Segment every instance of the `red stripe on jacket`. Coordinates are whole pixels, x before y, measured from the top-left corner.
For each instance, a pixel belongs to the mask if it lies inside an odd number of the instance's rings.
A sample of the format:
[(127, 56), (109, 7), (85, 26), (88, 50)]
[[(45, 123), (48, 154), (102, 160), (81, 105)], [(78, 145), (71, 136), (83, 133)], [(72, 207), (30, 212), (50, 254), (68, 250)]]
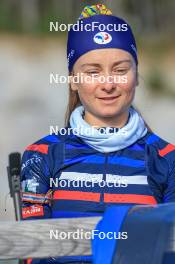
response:
[(32, 144), (34, 145), (30, 145), (25, 149), (27, 150), (40, 152), (44, 154), (47, 154), (48, 152), (48, 145), (44, 144)]
[[(127, 203), (146, 204), (157, 204), (157, 202), (153, 196), (147, 195), (127, 194), (114, 194), (104, 193), (104, 202), (107, 203)], [(76, 200), (85, 201), (100, 202), (100, 193), (87, 192), (75, 191), (69, 191), (57, 190), (59, 191), (55, 191), (54, 194), (53, 199), (58, 200)]]
[(167, 146), (160, 150), (159, 151), (159, 155), (163, 157), (164, 156), (170, 152), (174, 150), (175, 150), (175, 146), (171, 144), (168, 144)]
[(53, 199), (64, 200), (75, 200), (88, 201), (99, 202), (100, 200), (100, 193), (87, 192), (75, 191), (69, 191), (59, 190), (54, 192)]
[(145, 204), (149, 204), (154, 205), (152, 204), (157, 204), (157, 202), (153, 196), (147, 195), (128, 194), (111, 194), (105, 193), (104, 196), (104, 202), (109, 203), (128, 203)]

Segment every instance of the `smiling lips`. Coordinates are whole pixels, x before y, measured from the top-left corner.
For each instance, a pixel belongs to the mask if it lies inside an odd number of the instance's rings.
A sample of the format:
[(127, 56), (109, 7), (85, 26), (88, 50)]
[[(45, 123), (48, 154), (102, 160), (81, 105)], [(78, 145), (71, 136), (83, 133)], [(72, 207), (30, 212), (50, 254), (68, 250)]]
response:
[(99, 98), (101, 97), (97, 98), (108, 102), (109, 101), (113, 101), (120, 96), (114, 96), (112, 97), (103, 97)]

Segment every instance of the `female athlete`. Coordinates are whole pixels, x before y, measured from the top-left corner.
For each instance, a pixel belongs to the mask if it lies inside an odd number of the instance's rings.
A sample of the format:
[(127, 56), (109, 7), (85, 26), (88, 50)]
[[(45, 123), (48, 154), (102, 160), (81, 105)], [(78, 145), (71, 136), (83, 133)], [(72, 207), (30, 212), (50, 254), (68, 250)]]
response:
[[(107, 207), (114, 205), (154, 205), (160, 203), (175, 202), (175, 146), (167, 142), (151, 131), (140, 114), (133, 106), (133, 101), (138, 81), (138, 60), (136, 44), (131, 28), (126, 21), (113, 15), (103, 4), (94, 6), (87, 6), (83, 11), (78, 22), (80, 27), (78, 32), (76, 26), (72, 27), (68, 34), (67, 50), (68, 66), (70, 78), (69, 99), (66, 117), (66, 126), (57, 134), (49, 135), (28, 146), (24, 152), (21, 171), (22, 198), (23, 206), (22, 211), (23, 219), (58, 218), (94, 216), (102, 215)], [(91, 257), (78, 257), (52, 258), (48, 260), (36, 261), (31, 263), (91, 263)]]

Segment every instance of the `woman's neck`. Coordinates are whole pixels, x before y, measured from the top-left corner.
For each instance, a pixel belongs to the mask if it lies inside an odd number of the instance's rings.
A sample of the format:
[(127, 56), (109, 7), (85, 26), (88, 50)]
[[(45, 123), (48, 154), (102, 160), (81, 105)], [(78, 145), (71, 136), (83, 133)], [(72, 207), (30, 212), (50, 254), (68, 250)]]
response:
[(90, 112), (85, 111), (84, 117), (83, 118), (86, 122), (92, 126), (94, 126), (98, 128), (101, 127), (114, 127), (121, 128), (127, 123), (129, 116), (129, 111), (127, 111), (117, 116), (113, 117), (100, 117), (92, 115)]

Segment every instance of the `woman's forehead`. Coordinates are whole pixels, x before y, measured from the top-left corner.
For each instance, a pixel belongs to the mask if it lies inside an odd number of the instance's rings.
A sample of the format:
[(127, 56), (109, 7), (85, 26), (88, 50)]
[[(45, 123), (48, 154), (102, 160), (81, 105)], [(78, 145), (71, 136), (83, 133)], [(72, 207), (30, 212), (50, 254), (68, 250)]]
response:
[(115, 49), (111, 48), (109, 49), (99, 49), (90, 51), (80, 57), (75, 64), (77, 64), (77, 66), (79, 66), (83, 67), (98, 64), (102, 64), (107, 63), (109, 64), (126, 62), (130, 63), (133, 61), (132, 57), (129, 53), (125, 51), (120, 49)]

